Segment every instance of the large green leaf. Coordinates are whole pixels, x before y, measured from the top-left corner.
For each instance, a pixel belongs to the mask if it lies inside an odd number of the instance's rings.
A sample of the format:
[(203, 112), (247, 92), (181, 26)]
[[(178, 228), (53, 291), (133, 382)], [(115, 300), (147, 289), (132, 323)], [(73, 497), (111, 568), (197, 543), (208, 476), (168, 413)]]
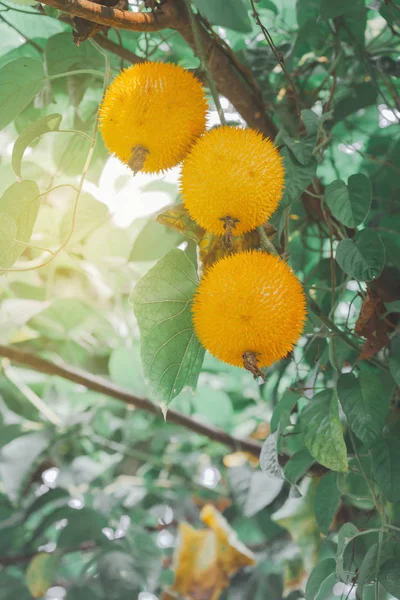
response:
[(0, 69), (0, 131), (13, 120), (32, 100), (40, 90), (45, 79), (45, 75), (42, 63), (38, 60), (29, 57), (25, 58), (20, 57), (13, 61), (8, 63)]
[(372, 448), (372, 461), (374, 476), (378, 485), (388, 500), (393, 503), (400, 502), (400, 440), (396, 437), (381, 439)]
[(250, 32), (252, 28), (248, 13), (248, 5), (245, 0), (230, 0), (228, 5), (225, 0), (195, 0), (195, 4), (199, 11), (203, 13), (206, 18), (214, 25), (218, 25), (242, 32)]
[(26, 149), (35, 139), (48, 132), (58, 130), (62, 119), (62, 114), (55, 113), (43, 117), (34, 122), (23, 131), (14, 143), (12, 157), (12, 165), (15, 172), (18, 177), (22, 177), (21, 172), (21, 164), (24, 153)]
[(368, 228), (357, 233), (354, 238), (341, 241), (338, 246), (336, 252), (336, 260), (343, 271), (352, 277), (360, 281), (371, 281), (379, 276), (383, 269), (385, 262), (385, 249), (379, 233), (372, 229)]
[(159, 261), (137, 285), (132, 296), (133, 306), (140, 330), (142, 347), (141, 352), (145, 376), (154, 392), (165, 406), (186, 387), (195, 389), (205, 352), (194, 331), (191, 312), (191, 306), (193, 295), (198, 284), (198, 279), (195, 266), (182, 250), (171, 250), (164, 258)]
[(341, 16), (350, 14), (356, 10), (359, 10), (363, 5), (363, 0), (353, 0), (352, 2), (348, 2), (348, 0), (321, 0), (321, 6), (320, 11), (321, 19), (324, 20), (333, 19)]
[(390, 594), (395, 598), (400, 599), (400, 545), (397, 543), (397, 552), (395, 557), (390, 558), (385, 562), (381, 568), (379, 575), (379, 581), (386, 591)]
[(389, 405), (389, 398), (386, 392), (382, 388), (382, 383), (380, 377), (369, 371), (361, 371), (358, 379), (352, 374), (342, 374), (337, 383), (337, 388), (339, 399), (347, 418), (349, 425), (359, 439), (369, 446), (375, 443), (379, 438), (386, 421)]
[(317, 486), (314, 505), (314, 510), (317, 523), (319, 528), (322, 533), (327, 534), (332, 524), (337, 511), (340, 505), (341, 493), (337, 484), (337, 473), (328, 473), (322, 477)]
[(336, 571), (337, 579), (348, 583), (352, 578), (356, 568), (352, 559), (349, 564), (345, 560), (345, 553), (348, 545), (356, 539), (359, 535), (359, 531), (356, 526), (349, 522), (343, 525), (340, 530), (338, 536), (338, 542), (336, 554)]
[(305, 600), (317, 600), (323, 584), (335, 571), (335, 560), (332, 558), (328, 558), (318, 563), (314, 568), (307, 582), (305, 593)]
[(343, 181), (337, 180), (330, 184), (325, 191), (325, 201), (335, 218), (347, 227), (354, 228), (361, 224), (369, 213), (372, 197), (372, 189), (370, 179), (361, 173), (350, 177), (347, 186)]
[(45, 59), (49, 75), (63, 73), (73, 69), (81, 69), (95, 67), (104, 68), (104, 59), (100, 53), (94, 49), (91, 44), (82, 44), (78, 46), (71, 42), (71, 36), (69, 32), (55, 34), (47, 40), (45, 48)]
[(301, 420), (303, 424), (304, 436), (304, 442), (313, 457), (321, 464), (334, 471), (348, 472), (347, 451), (343, 436), (342, 428), (339, 416), (338, 401), (335, 393), (331, 391), (323, 391), (316, 395), (305, 408), (301, 414)]
[[(0, 213), (5, 213), (14, 220), (16, 227), (16, 233), (14, 238), (21, 242), (29, 242), (38, 213), (40, 205), (39, 192), (37, 185), (32, 181), (25, 181), (15, 183), (8, 188), (0, 199)], [(0, 267), (10, 268), (21, 255), (25, 249), (24, 243), (9, 242), (8, 250), (5, 249), (5, 244), (8, 238), (4, 240), (4, 234), (1, 227), (0, 232), (0, 250)], [(11, 235), (11, 231), (14, 231), (14, 227), (11, 223), (10, 218), (7, 218), (8, 227), (8, 235)]]
[(283, 198), (280, 204), (280, 208), (288, 206), (295, 202), (308, 187), (312, 182), (315, 176), (317, 164), (315, 159), (312, 159), (308, 164), (304, 165), (297, 161), (288, 149), (284, 148), (281, 152), (281, 155), (284, 161), (285, 173), (285, 189)]
[(307, 471), (315, 461), (308, 450), (305, 448), (293, 455), (285, 465), (284, 472), (286, 480), (293, 484), (295, 484)]

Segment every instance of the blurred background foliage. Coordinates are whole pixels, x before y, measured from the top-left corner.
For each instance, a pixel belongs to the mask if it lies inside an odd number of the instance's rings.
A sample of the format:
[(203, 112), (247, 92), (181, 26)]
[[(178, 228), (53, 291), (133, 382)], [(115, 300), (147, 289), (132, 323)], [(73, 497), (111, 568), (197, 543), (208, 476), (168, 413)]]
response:
[[(132, 175), (107, 154), (95, 123), (106, 75), (111, 77), (136, 59), (170, 61), (199, 72), (199, 58), (174, 28), (151, 33), (112, 29), (75, 46), (70, 17), (49, 6), (26, 0), (15, 3), (0, 1), (0, 270), (0, 447), (0, 599), (111, 600), (174, 598), (172, 553), (178, 544), (177, 525), (182, 521), (201, 528), (200, 511), (208, 503), (220, 510), (257, 561), (236, 574), (228, 588), (213, 596), (199, 589), (198, 600), (304, 599), (307, 579), (307, 599), (362, 598), (400, 598), (400, 458), (398, 316), (400, 309), (400, 192), (399, 0), (260, 0), (254, 5), (294, 83), (297, 97), (255, 20), (250, 2), (243, 0), (195, 0), (194, 7), (255, 81), (275, 128), (287, 170), (286, 195), (266, 232), (303, 281), (310, 303), (308, 324), (293, 354), (271, 367), (261, 386), (249, 373), (223, 364), (207, 354), (194, 375), (198, 382), (196, 393), (182, 389), (170, 407), (199, 422), (222, 429), (237, 438), (269, 439), (262, 473), (256, 457), (172, 422), (66, 379), (15, 364), (6, 349), (12, 347), (107, 379), (134, 395), (158, 403), (160, 399), (143, 374), (138, 327), (129, 298), (135, 286), (160, 259), (168, 272), (170, 251), (183, 252), (196, 264), (198, 242), (205, 262), (216, 257), (221, 248), (186, 222), (179, 205), (178, 168), (159, 177)], [(220, 97), (227, 121), (233, 124), (245, 124), (234, 105)], [(210, 127), (220, 122), (210, 95)], [(94, 150), (90, 164), (83, 169), (91, 146)], [(77, 206), (76, 187), (83, 190)], [(130, 10), (145, 9), (133, 2)]]

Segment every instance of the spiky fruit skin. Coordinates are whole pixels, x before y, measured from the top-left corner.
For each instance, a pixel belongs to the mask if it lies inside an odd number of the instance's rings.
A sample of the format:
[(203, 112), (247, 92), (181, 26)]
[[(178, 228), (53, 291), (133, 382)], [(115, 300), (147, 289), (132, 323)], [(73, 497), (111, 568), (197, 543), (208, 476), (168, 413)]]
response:
[(244, 129), (225, 126), (211, 130), (198, 140), (184, 161), (181, 179), (181, 191), (184, 203), (192, 219), (208, 231), (218, 235), (225, 233), (223, 219), (228, 216), (238, 220), (233, 235), (241, 235), (265, 223), (276, 209), (282, 197), (284, 184), (284, 170), (283, 161), (278, 150), (271, 140), (264, 138), (261, 133), (251, 129)]
[(231, 255), (220, 260), (210, 267), (200, 282), (192, 307), (195, 330), (200, 341), (209, 352), (221, 360), (232, 365), (243, 367), (243, 353), (248, 352), (256, 353), (259, 367), (268, 366), (286, 356), (293, 348), (303, 330), (306, 317), (306, 302), (302, 286), (287, 264), (278, 257), (258, 251), (248, 251)]
[(149, 173), (159, 172), (174, 167), (182, 161), (197, 138), (204, 133), (206, 125), (207, 104), (203, 87), (197, 78), (181, 67), (169, 63), (153, 62), (145, 62), (123, 70), (113, 81), (106, 91), (100, 110), (100, 120), (102, 136), (109, 151), (113, 153), (123, 162), (128, 164), (134, 148), (139, 146), (148, 150), (142, 171)]

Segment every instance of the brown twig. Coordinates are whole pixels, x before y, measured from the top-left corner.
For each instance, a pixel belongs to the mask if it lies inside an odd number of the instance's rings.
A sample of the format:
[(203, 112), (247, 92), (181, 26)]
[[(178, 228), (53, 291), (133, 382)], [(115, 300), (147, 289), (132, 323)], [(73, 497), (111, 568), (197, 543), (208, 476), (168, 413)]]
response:
[[(117, 386), (105, 379), (82, 371), (61, 363), (57, 364), (27, 352), (18, 349), (12, 346), (0, 345), (0, 356), (7, 358), (11, 361), (25, 366), (48, 375), (57, 376), (84, 386), (88, 389), (116, 399), (142, 410), (163, 418), (159, 407), (145, 398), (140, 398), (134, 395), (127, 390)], [(168, 409), (167, 420), (222, 444), (234, 450), (242, 450), (258, 457), (262, 447), (258, 442), (247, 439), (241, 439), (233, 437), (221, 429), (197, 421), (172, 409)]]
[(97, 34), (94, 39), (102, 48), (131, 63), (136, 64), (144, 62), (144, 59), (138, 56), (132, 52), (121, 45), (115, 42), (101, 34)]

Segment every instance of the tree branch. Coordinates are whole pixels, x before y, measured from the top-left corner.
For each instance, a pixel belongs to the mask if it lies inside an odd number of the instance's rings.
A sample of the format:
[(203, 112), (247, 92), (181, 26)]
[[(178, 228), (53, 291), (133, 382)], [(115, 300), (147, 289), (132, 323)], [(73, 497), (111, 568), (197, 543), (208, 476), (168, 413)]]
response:
[[(11, 346), (0, 345), (0, 356), (7, 358), (11, 361), (25, 366), (48, 375), (61, 377), (65, 379), (84, 386), (88, 389), (116, 399), (141, 410), (151, 413), (162, 418), (161, 409), (147, 399), (136, 397), (127, 390), (115, 385), (107, 380), (63, 364), (57, 364)], [(211, 425), (206, 425), (176, 411), (169, 409), (167, 417), (168, 421), (184, 427), (198, 434), (203, 435), (212, 440), (220, 443), (236, 451), (241, 450), (258, 457), (262, 448), (258, 442), (247, 439), (235, 438), (224, 431)]]
[(171, 27), (174, 28), (177, 24), (178, 16), (172, 5), (165, 9), (149, 13), (141, 12), (131, 12), (118, 9), (97, 4), (88, 0), (46, 0), (43, 4), (56, 8), (66, 13), (83, 18), (98, 24), (119, 28), (138, 31), (145, 31), (149, 32)]
[(100, 34), (96, 34), (93, 39), (104, 49), (129, 62), (133, 64), (137, 64), (145, 61), (146, 60), (138, 56), (123, 46)]

